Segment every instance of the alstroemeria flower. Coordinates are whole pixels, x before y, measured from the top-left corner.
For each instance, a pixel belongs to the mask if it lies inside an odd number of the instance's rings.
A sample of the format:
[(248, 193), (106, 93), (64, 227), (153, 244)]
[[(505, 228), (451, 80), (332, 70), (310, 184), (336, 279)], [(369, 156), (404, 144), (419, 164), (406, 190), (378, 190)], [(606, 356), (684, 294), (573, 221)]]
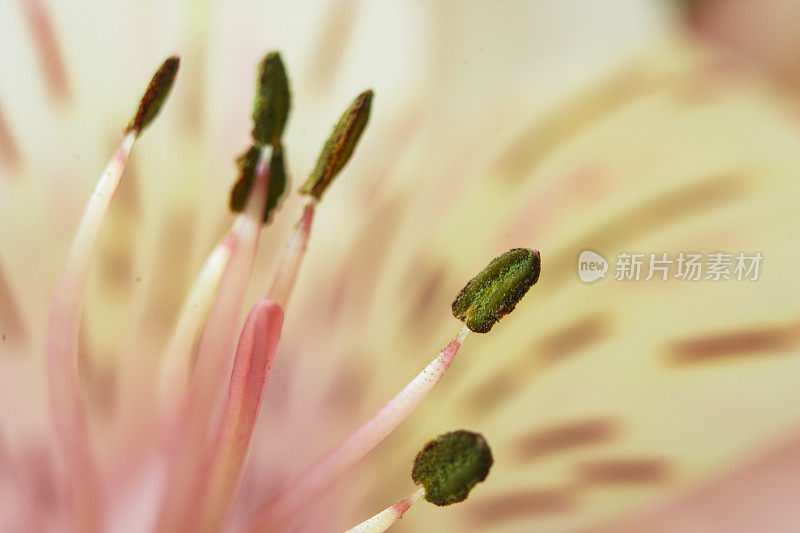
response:
[[(185, 2), (179, 4), (21, 1), (0, 3), (0, 531), (73, 531), (82, 527), (74, 493), (83, 480), (66, 461), (48, 386), (47, 334), (54, 293), (84, 206), (153, 69), (170, 54), (181, 55), (181, 73), (157, 120), (138, 140), (100, 233), (80, 322), (80, 392), (102, 492), (84, 508), (101, 507), (102, 530), (147, 531), (158, 527), (166, 506), (198, 529), (209, 506), (191, 507), (193, 483), (168, 477), (173, 460), (198, 451), (174, 445), (170, 456), (159, 456), (163, 443), (163, 368), (187, 293), (206, 259), (236, 218), (226, 209), (237, 156), (250, 144), (252, 88), (257, 65), (267, 50), (281, 50), (292, 85), (292, 107), (282, 139), (291, 186), (271, 225), (263, 229), (243, 302), (241, 314), (229, 309), (233, 341), (269, 346), (262, 334), (284, 317), (272, 365), (240, 488), (210, 503), (232, 500), (224, 528), (245, 531), (265, 505), (404, 387), (463, 327), (449, 311), (458, 290), (491, 259), (511, 248), (537, 248), (545, 259), (542, 274), (532, 297), (487, 336), (471, 335), (439, 384), (395, 431), (302, 510), (301, 531), (342, 531), (416, 492), (409, 473), (415, 453), (434, 436), (464, 427), (482, 434), (492, 446), (493, 470), (464, 504), (444, 509), (419, 503), (392, 531), (598, 531), (602, 528), (648, 531), (649, 516), (671, 531), (691, 530), (664, 517), (687, 516), (697, 531), (718, 531), (721, 515), (761, 517), (768, 499), (750, 507), (725, 496), (726, 481), (758, 480), (765, 494), (784, 489), (782, 475), (748, 477), (748, 466), (795, 433), (800, 422), (797, 233), (800, 223), (800, 139), (794, 96), (738, 63), (721, 70), (718, 51), (692, 38), (665, 2), (458, 2)], [(285, 313), (264, 300), (307, 203), (296, 191), (312, 171), (330, 129), (356, 94), (371, 86), (376, 94), (369, 126), (352, 161), (318, 207), (303, 266)], [(585, 249), (612, 261), (621, 253), (760, 253), (764, 262), (757, 281), (614, 280), (582, 284), (576, 261)], [(225, 384), (251, 375), (219, 372)], [(725, 532), (749, 523), (729, 520)]]

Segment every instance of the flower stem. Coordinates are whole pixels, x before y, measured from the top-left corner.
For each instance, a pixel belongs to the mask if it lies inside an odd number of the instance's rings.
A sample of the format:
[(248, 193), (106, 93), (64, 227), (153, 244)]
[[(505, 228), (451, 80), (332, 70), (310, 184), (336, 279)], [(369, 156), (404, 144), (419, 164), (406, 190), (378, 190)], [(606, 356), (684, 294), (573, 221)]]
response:
[(81, 531), (98, 531), (102, 529), (104, 506), (102, 502), (104, 493), (92, 447), (89, 425), (80, 386), (78, 350), (78, 340), (80, 320), (91, 261), (103, 222), (118, 187), (136, 136), (136, 132), (130, 132), (123, 139), (119, 148), (107, 165), (92, 193), (68, 254), (66, 263), (54, 292), (48, 323), (46, 346), (49, 395), (55, 429), (63, 455), (67, 476), (71, 481), (76, 512)]
[(470, 329), (463, 327), (457, 336), (400, 392), (342, 442), (321, 458), (300, 476), (279, 492), (277, 496), (262, 507), (250, 521), (248, 532), (277, 531), (288, 529), (300, 519), (302, 510), (307, 509), (312, 501), (318, 497), (384, 439), (413, 412), (415, 408), (434, 387), (453, 360)]
[(425, 495), (425, 489), (421, 487), (409, 497), (399, 501), (388, 508), (356, 526), (346, 531), (345, 533), (381, 533), (387, 530), (399, 520), (410, 507)]

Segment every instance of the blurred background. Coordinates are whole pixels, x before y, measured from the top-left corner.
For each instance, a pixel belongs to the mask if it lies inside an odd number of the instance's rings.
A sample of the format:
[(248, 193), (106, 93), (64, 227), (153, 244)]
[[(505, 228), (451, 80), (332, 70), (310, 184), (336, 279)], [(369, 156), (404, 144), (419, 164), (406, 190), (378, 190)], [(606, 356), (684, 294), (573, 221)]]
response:
[[(793, 0), (338, 1), (94, 1), (0, 0), (0, 511), (9, 525), (24, 509), (62, 506), (64, 488), (49, 422), (43, 364), (43, 334), (48, 302), (84, 204), (153, 70), (170, 53), (183, 57), (177, 84), (158, 121), (139, 141), (99, 245), (83, 320), (81, 357), (96, 436), (106, 462), (124, 475), (137, 464), (117, 465), (146, 419), (160, 358), (186, 290), (209, 250), (231, 222), (226, 195), (235, 178), (234, 158), (247, 147), (256, 64), (267, 50), (281, 50), (294, 96), (284, 143), (295, 190), (307, 176), (332, 125), (353, 97), (370, 86), (376, 94), (370, 123), (355, 156), (322, 203), (268, 388), (236, 517), (242, 517), (353, 429), (413, 377), (461, 327), (448, 308), (459, 289), (493, 257), (514, 246), (541, 250), (542, 277), (523, 302), (488, 335), (471, 335), (452, 367), (418, 411), (314, 507), (303, 531), (337, 531), (351, 526), (411, 493), (410, 462), (427, 439), (461, 427), (485, 434), (496, 459), (490, 475), (463, 504), (444, 509), (419, 503), (393, 531), (589, 532), (602, 531), (799, 531), (800, 515), (790, 498), (800, 478), (800, 278), (797, 274), (800, 183), (800, 3)], [(614, 280), (613, 262), (622, 253), (761, 253), (761, 273), (756, 281)], [(265, 293), (303, 203), (294, 192), (262, 239), (248, 303)], [(607, 278), (588, 285), (578, 279), (577, 256), (588, 248), (612, 263)]]

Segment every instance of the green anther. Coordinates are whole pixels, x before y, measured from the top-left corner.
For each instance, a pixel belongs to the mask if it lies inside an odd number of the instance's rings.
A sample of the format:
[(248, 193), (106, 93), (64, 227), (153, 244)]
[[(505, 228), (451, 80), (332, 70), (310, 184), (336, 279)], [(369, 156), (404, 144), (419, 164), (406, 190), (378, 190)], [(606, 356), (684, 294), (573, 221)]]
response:
[(426, 445), (416, 456), (412, 472), (412, 478), (415, 483), (424, 487), (426, 500), (439, 506), (445, 506), (465, 500), (474, 486), (485, 479), (493, 463), (491, 451), (482, 435), (464, 430), (460, 430), (441, 435)]
[(272, 152), (270, 163), (270, 176), (266, 203), (263, 222), (269, 224), (273, 212), (278, 206), (284, 195), (286, 188), (287, 179), (284, 162), (284, 154), (282, 149), (279, 144)]
[(253, 113), (254, 126), (252, 132), (253, 139), (260, 144), (270, 144), (274, 147), (280, 146), (280, 139), (287, 120), (291, 104), (291, 98), (287, 75), (280, 54), (276, 52), (269, 52), (260, 63)]
[[(243, 154), (236, 161), (239, 171), (239, 176), (231, 191), (229, 202), (230, 209), (235, 212), (240, 212), (244, 210), (255, 183), (256, 173), (262, 147), (255, 143)], [(270, 174), (266, 202), (263, 219), (264, 224), (270, 222), (273, 213), (278, 206), (285, 193), (287, 178), (284, 163), (284, 157), (282, 148), (279, 144), (272, 152), (270, 162)]]
[(125, 134), (135, 130), (137, 137), (147, 127), (158, 114), (172, 87), (179, 67), (180, 59), (176, 56), (172, 56), (167, 59), (159, 68), (154, 75), (145, 93), (141, 99), (136, 113), (125, 129)]
[(526, 293), (538, 280), (540, 273), (540, 255), (538, 251), (520, 248), (510, 250), (496, 258), (467, 284), (460, 292), (452, 304), (452, 311), (455, 317), (464, 322), (471, 331), (479, 333), (487, 333), (500, 318), (511, 312)]
[(244, 210), (255, 180), (255, 174), (260, 155), (261, 148), (257, 145), (252, 145), (246, 152), (237, 158), (236, 163), (239, 169), (239, 176), (231, 191), (229, 203), (230, 209), (235, 212), (240, 212)]
[(315, 168), (301, 189), (301, 193), (310, 195), (319, 200), (335, 177), (343, 168), (351, 157), (368, 121), (373, 94), (372, 90), (367, 90), (359, 95), (345, 112), (335, 126), (331, 135), (326, 142), (320, 155)]

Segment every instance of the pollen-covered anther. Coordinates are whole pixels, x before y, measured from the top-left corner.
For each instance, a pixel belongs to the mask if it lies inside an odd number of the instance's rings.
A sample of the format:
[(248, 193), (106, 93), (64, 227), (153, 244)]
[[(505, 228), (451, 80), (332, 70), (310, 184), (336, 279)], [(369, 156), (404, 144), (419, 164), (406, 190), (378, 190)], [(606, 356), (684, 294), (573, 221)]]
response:
[(255, 180), (255, 175), (260, 156), (261, 150), (259, 146), (254, 144), (247, 149), (244, 153), (237, 158), (236, 164), (239, 169), (239, 175), (237, 180), (231, 190), (229, 202), (230, 209), (235, 212), (240, 212), (244, 210)]
[(441, 435), (427, 444), (416, 456), (412, 472), (412, 478), (415, 483), (424, 487), (426, 500), (439, 506), (444, 506), (463, 501), (476, 484), (485, 480), (493, 463), (493, 458), (487, 442), (482, 435), (464, 430), (459, 430)]
[(125, 134), (135, 130), (137, 137), (148, 126), (157, 115), (169, 94), (172, 87), (178, 71), (180, 60), (178, 56), (172, 56), (165, 60), (156, 72), (141, 99), (136, 113), (131, 119), (125, 130)]
[(300, 190), (301, 193), (310, 195), (319, 200), (335, 177), (344, 167), (351, 157), (368, 122), (373, 94), (373, 90), (368, 90), (361, 93), (348, 108), (342, 116), (325, 144), (317, 162), (316, 167)]
[(444, 506), (463, 501), (476, 484), (485, 480), (493, 463), (491, 451), (482, 435), (464, 430), (459, 430), (441, 435), (427, 444), (416, 456), (412, 471), (412, 480), (421, 487), (409, 497), (399, 501), (377, 514), (345, 532), (346, 533), (382, 533), (397, 523), (415, 502), (424, 497), (428, 501), (438, 506)]
[(280, 140), (287, 120), (291, 105), (291, 96), (286, 71), (279, 53), (274, 51), (267, 54), (259, 65), (256, 93), (253, 110), (253, 118), (254, 126), (252, 132), (253, 139), (259, 144), (270, 144), (277, 149), (281, 145)]
[(464, 322), (471, 331), (479, 333), (486, 333), (504, 316), (512, 311), (532, 286), (538, 281), (541, 266), (540, 253), (535, 250), (518, 248), (510, 250), (499, 256), (466, 284), (452, 303), (452, 311), (455, 317)]
[[(266, 149), (254, 144), (235, 160), (239, 170), (238, 178), (231, 189), (229, 201), (229, 208), (236, 213), (244, 211), (255, 182), (262, 150)], [(264, 224), (271, 222), (272, 216), (281, 204), (285, 195), (287, 178), (285, 167), (283, 152), (273, 148), (269, 163), (269, 182), (263, 216)]]
[(269, 164), (269, 182), (266, 201), (263, 214), (263, 223), (269, 223), (275, 210), (279, 207), (286, 190), (287, 177), (284, 158), (284, 150), (281, 139), (291, 105), (291, 96), (286, 72), (279, 52), (269, 52), (260, 63), (256, 87), (256, 95), (253, 107), (253, 126), (252, 135), (254, 142), (237, 160), (239, 175), (231, 191), (229, 206), (234, 213), (243, 211), (252, 190), (261, 156), (267, 145), (272, 147)]
[(284, 198), (287, 187), (288, 176), (287, 176), (284, 158), (284, 151), (281, 145), (274, 147), (270, 159), (270, 177), (267, 194), (267, 198), (264, 212), (263, 221), (265, 224), (271, 222), (272, 215), (280, 206)]

